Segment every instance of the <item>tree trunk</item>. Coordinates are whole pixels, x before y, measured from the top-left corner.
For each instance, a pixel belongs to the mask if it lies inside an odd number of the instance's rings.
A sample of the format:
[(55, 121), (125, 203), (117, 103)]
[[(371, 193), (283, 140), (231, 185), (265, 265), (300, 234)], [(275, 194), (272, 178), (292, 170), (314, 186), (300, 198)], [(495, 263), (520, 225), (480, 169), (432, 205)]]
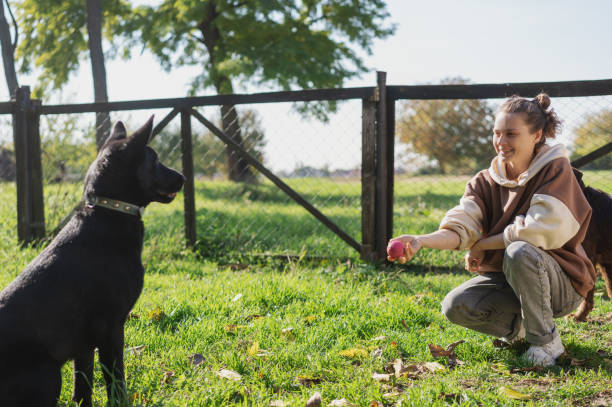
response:
[[(204, 16), (198, 27), (202, 35), (203, 41), (209, 55), (209, 60), (210, 74), (215, 85), (216, 90), (218, 94), (229, 94), (233, 93), (233, 87), (230, 78), (217, 72), (216, 67), (216, 55), (215, 50), (219, 43), (220, 35), (219, 30), (214, 21), (218, 15), (215, 1), (209, 1)], [(256, 182), (256, 177), (247, 162), (237, 153), (226, 146), (227, 166), (229, 179), (235, 182), (245, 182), (252, 183)], [(222, 123), (223, 131), (237, 143), (244, 148), (241, 132), (241, 127), (235, 105), (223, 105), (221, 108)]]
[[(104, 56), (102, 46), (102, 0), (86, 0), (88, 41), (94, 89), (94, 102), (108, 102), (106, 74)], [(103, 145), (110, 132), (110, 117), (108, 112), (100, 112), (96, 114), (96, 142), (98, 149)]]
[(4, 0), (0, 0), (0, 45), (2, 49), (2, 57), (6, 81), (10, 97), (12, 98), (15, 94), (18, 84), (15, 67), (14, 56), (15, 45), (11, 41), (10, 27), (6, 19), (4, 11)]

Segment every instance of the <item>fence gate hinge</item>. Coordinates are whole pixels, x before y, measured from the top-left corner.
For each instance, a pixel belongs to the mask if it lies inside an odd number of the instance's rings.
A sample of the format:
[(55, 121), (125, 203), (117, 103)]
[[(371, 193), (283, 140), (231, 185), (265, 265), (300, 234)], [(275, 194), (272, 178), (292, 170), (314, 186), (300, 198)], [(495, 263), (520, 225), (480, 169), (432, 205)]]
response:
[(374, 88), (372, 96), (370, 97), (370, 101), (373, 102), (379, 102), (380, 98), (380, 95), (378, 86)]

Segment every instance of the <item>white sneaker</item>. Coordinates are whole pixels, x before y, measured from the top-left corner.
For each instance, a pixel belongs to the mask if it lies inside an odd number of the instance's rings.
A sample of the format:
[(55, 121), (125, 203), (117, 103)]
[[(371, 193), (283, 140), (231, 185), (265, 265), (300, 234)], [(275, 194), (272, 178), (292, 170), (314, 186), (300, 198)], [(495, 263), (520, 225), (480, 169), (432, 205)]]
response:
[(552, 341), (544, 345), (532, 345), (522, 357), (534, 365), (546, 367), (554, 365), (558, 357), (563, 354), (565, 350), (560, 338), (559, 334), (556, 330)]

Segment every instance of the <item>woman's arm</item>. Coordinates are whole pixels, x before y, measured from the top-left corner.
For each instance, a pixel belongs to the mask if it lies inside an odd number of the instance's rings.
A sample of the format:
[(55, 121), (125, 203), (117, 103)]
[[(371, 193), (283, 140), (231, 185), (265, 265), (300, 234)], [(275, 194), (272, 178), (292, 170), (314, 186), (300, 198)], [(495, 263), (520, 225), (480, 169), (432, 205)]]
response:
[[(395, 241), (400, 241), (405, 246), (404, 255), (396, 259), (402, 264), (413, 258), (420, 249), (424, 247), (435, 249), (454, 249), (458, 247), (460, 243), (460, 236), (455, 232), (448, 229), (443, 229), (435, 232), (423, 235), (402, 235), (390, 240), (389, 244)], [(388, 257), (388, 261), (393, 261), (397, 258)]]

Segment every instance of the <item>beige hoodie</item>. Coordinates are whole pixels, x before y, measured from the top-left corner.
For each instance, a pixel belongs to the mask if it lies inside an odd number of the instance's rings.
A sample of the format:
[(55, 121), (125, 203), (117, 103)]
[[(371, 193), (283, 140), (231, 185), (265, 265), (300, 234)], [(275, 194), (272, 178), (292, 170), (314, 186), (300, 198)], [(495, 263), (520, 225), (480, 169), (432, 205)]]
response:
[[(484, 237), (503, 233), (505, 246), (516, 240), (525, 241), (547, 251), (560, 265), (570, 278), (577, 292), (583, 296), (594, 286), (595, 270), (589, 259), (584, 256), (580, 246), (584, 238), (591, 215), (591, 209), (578, 184), (569, 162), (567, 150), (559, 144), (554, 146), (544, 145), (530, 163), (529, 168), (514, 181), (507, 178), (504, 167), (496, 156), (493, 160), (489, 169), (481, 171), (469, 181), (458, 206), (448, 211), (441, 223), (440, 228), (453, 230), (459, 235), (461, 243), (457, 249), (468, 249)], [(502, 271), (504, 249), (486, 251), (482, 265), (486, 270)]]

